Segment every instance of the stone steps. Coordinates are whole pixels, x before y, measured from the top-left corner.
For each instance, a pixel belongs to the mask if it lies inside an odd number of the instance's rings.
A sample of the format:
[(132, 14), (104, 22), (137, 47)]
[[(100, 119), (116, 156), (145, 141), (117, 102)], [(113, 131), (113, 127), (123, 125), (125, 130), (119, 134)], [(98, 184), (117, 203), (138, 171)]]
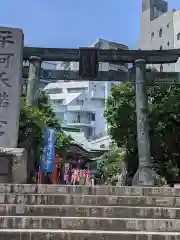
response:
[(25, 229), (14, 230), (10, 229), (11, 230), (0, 230), (0, 239), (17, 240), (93, 240), (117, 240), (121, 239), (126, 240), (160, 240), (180, 240), (180, 233), (170, 232), (161, 232), (161, 233), (141, 231), (142, 232), (134, 232), (128, 231), (130, 232), (118, 231), (94, 231), (72, 230), (43, 230), (33, 229), (29, 230)]
[(111, 217), (118, 218), (148, 218), (161, 219), (165, 218), (170, 219), (180, 219), (180, 208), (155, 207), (143, 207), (121, 206), (97, 206), (83, 205), (85, 206), (79, 205), (74, 206), (72, 205), (35, 205), (13, 204), (0, 204), (0, 216), (55, 216), (84, 217), (96, 217), (113, 218)]
[(123, 218), (97, 218), (89, 217), (85, 218), (81, 217), (49, 217), (45, 216), (25, 217), (21, 216), (17, 217), (13, 216), (0, 217), (0, 229), (57, 229), (66, 230), (64, 229), (71, 230), (98, 230), (109, 231), (107, 230), (116, 231), (146, 231), (153, 232), (151, 231), (160, 232), (180, 232), (180, 220), (174, 219), (145, 219)]
[(180, 240), (180, 188), (157, 188), (123, 187), (101, 186), (92, 187), (86, 186), (36, 185), (4, 185), (0, 184), (0, 239), (17, 240), (88, 240), (117, 240), (121, 239), (126, 240)]
[(61, 185), (41, 185), (19, 184), (0, 184), (0, 193), (19, 193), (24, 194), (22, 193), (29, 194), (27, 193), (36, 194), (72, 194), (93, 195), (107, 195), (128, 196), (154, 196), (171, 197), (176, 196), (174, 197), (179, 197), (180, 195), (180, 188), (175, 188), (163, 187), (159, 188), (145, 187), (117, 187), (102, 185), (97, 186), (93, 187), (89, 186), (83, 186)]
[(172, 197), (152, 196), (154, 197), (148, 196), (127, 196), (105, 195), (96, 195), (68, 194), (49, 194), (51, 195), (45, 194), (24, 194), (10, 193), (4, 194), (0, 193), (0, 204), (17, 204), (21, 203), (31, 205), (38, 205), (42, 204), (46, 205), (82, 205), (105, 206), (139, 206), (143, 207), (147, 206), (162, 207), (180, 207), (180, 197)]

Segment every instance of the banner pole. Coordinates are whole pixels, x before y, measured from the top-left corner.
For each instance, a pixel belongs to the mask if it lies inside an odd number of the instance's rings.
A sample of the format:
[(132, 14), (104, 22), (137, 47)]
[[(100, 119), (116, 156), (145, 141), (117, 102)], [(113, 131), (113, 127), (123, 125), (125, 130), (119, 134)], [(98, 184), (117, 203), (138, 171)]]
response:
[(39, 184), (42, 184), (42, 171), (40, 165), (39, 167), (39, 182), (38, 180)]
[(53, 176), (53, 184), (57, 184), (57, 162), (59, 161), (57, 161), (59, 157), (59, 156), (56, 152), (54, 159), (54, 163)]

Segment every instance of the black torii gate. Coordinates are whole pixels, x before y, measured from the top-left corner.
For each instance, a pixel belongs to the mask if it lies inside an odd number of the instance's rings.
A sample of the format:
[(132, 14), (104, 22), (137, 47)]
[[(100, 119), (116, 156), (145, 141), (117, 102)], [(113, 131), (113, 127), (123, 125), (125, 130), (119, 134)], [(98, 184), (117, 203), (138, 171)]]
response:
[[(146, 79), (146, 64), (153, 64), (176, 63), (180, 55), (180, 49), (166, 50), (120, 50), (108, 49), (108, 50), (92, 48), (67, 49), (47, 48), (40, 48), (24, 47), (24, 60), (28, 60), (30, 63), (29, 68), (28, 79), (27, 100), (26, 98), (27, 105), (32, 105), (37, 104), (38, 94), (38, 88), (40, 77), (48, 79), (61, 80), (59, 79), (101, 81), (117, 81), (122, 78), (126, 81), (133, 78), (130, 73), (116, 71), (98, 72), (98, 66), (99, 62), (110, 62), (114, 64), (127, 63), (133, 63), (136, 71), (135, 72), (136, 100), (137, 130), (138, 140), (139, 166), (133, 181), (133, 185), (144, 185), (151, 186), (155, 185), (156, 174), (152, 168), (149, 133), (148, 114), (148, 107), (147, 84), (151, 79), (165, 81), (179, 81), (179, 73), (147, 73), (147, 82)], [(68, 61), (79, 62), (79, 71), (77, 72), (72, 71), (44, 70), (41, 69), (41, 65), (42, 61)], [(27, 70), (26, 68), (24, 73), (25, 75)]]

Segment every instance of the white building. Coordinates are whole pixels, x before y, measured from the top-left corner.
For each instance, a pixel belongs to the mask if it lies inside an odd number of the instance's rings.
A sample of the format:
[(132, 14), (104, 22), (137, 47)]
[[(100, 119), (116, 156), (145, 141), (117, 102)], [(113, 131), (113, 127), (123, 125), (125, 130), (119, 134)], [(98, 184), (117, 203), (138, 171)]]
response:
[[(142, 11), (140, 23), (140, 39), (137, 44), (137, 49), (146, 50), (152, 50), (173, 49), (180, 48), (180, 10), (168, 10), (168, 0), (142, 0)], [(176, 64), (172, 64), (156, 65), (155, 66), (159, 71), (174, 72), (180, 72), (180, 60)]]
[(116, 146), (115, 142), (109, 137), (111, 136), (103, 136), (105, 137), (101, 137), (91, 141), (91, 146), (95, 146), (100, 148), (109, 149), (115, 148)]
[[(58, 119), (60, 119), (65, 127), (69, 127), (80, 128), (84, 133), (87, 139), (89, 140), (107, 136), (108, 132), (107, 125), (104, 116), (104, 111), (105, 101), (109, 95), (112, 86), (118, 82), (108, 82), (102, 81), (98, 82), (92, 81), (66, 81), (60, 80), (55, 83), (49, 83), (45, 88), (49, 94), (51, 103), (54, 111)], [(99, 40), (91, 46), (108, 49), (109, 48), (113, 48), (128, 49), (127, 46), (116, 43), (111, 42), (104, 40)], [(112, 70), (127, 71), (127, 64), (115, 65), (108, 63), (101, 63), (99, 66), (100, 70), (107, 71)], [(76, 70), (79, 68), (78, 63), (65, 63), (61, 62), (57, 64), (57, 69)], [(119, 81), (123, 81), (123, 79), (119, 79)]]
[(48, 84), (45, 88), (48, 92), (51, 100), (52, 107), (58, 119), (60, 119), (65, 127), (71, 127), (80, 128), (84, 133), (87, 138), (91, 138), (95, 135), (105, 131), (105, 122), (103, 114), (104, 114), (104, 99), (99, 99), (93, 100), (95, 99), (90, 98), (88, 88), (89, 90), (89, 82), (59, 82), (53, 83)]

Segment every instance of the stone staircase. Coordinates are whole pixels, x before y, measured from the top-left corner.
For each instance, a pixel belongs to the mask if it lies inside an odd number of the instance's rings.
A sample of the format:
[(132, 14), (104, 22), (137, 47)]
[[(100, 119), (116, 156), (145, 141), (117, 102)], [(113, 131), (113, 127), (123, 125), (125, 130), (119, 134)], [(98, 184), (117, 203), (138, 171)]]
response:
[(44, 185), (8, 185), (0, 184), (0, 240), (73, 240), (131, 240), (180, 240), (180, 188), (153, 188), (123, 187), (97, 186), (96, 187), (80, 186)]

